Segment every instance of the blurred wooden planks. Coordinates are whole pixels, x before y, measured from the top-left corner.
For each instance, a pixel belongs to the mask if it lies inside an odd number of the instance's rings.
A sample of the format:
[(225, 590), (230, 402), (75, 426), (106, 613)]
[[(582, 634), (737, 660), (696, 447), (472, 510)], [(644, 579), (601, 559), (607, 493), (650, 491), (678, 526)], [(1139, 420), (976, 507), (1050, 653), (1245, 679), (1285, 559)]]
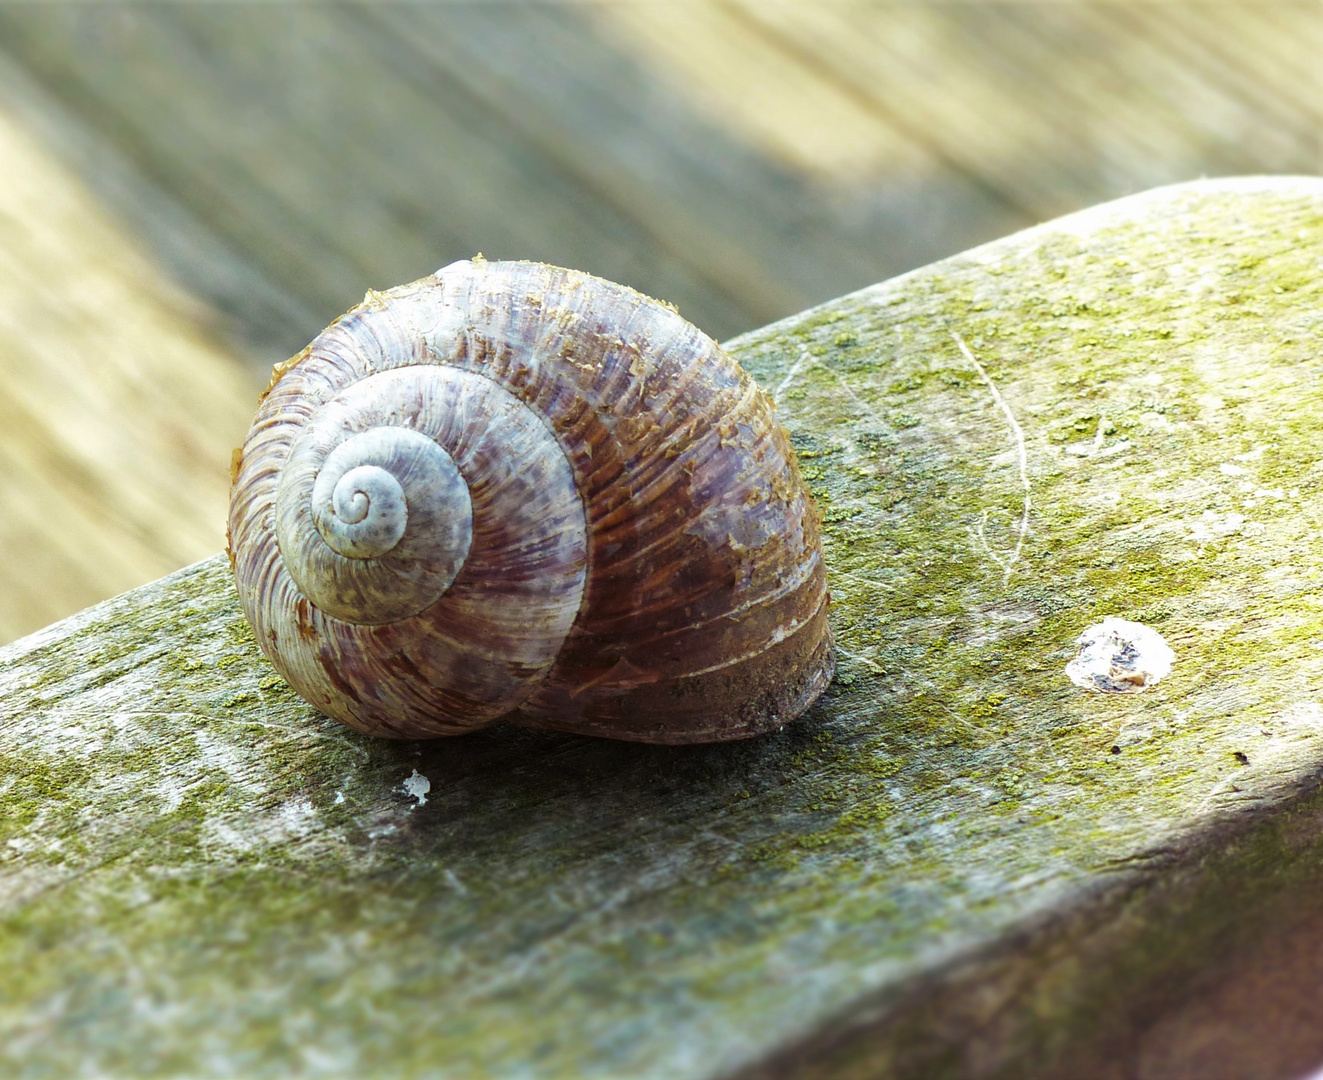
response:
[(0, 45), (29, 86), (7, 91), (53, 132), (116, 208), (153, 241), (189, 287), (221, 309), (264, 362), (290, 353), (370, 286), (397, 284), (478, 249), (493, 257), (528, 257), (582, 267), (671, 300), (714, 335), (730, 334), (1018, 227), (1130, 191), (1202, 175), (1319, 171), (1323, 97), (1323, 6), (1312, 2), (804, 3), (791, 0), (679, 0), (667, 3), (530, 3), (198, 5), (0, 5)]
[[(807, 194), (794, 174), (703, 122), (648, 80), (632, 60), (593, 37), (577, 9), (557, 6), (449, 4), (436, 6), (199, 5), (0, 7), (0, 41), (59, 113), (123, 159), (142, 184), (107, 194), (149, 233), (163, 227), (149, 212), (157, 191), (184, 208), (188, 220), (165, 227), (243, 254), (259, 273), (232, 292), (216, 291), (203, 266), (186, 268), (185, 282), (231, 315), (269, 359), (294, 351), (365, 289), (410, 280), (458, 256), (529, 257), (586, 268), (670, 300), (706, 328), (723, 336), (936, 255), (924, 229), (889, 231), (884, 245), (875, 220), (853, 236), (834, 226), (835, 210)], [(288, 297), (279, 310), (303, 312), (293, 323), (275, 320), (269, 289)], [(185, 250), (190, 244), (166, 240), (157, 246)]]
[[(771, 152), (829, 180), (881, 184), (901, 159), (911, 169), (926, 156), (927, 169), (954, 171), (995, 192), (1001, 203), (1038, 219), (1102, 199), (1121, 190), (1173, 182), (1203, 173), (1316, 172), (1323, 168), (1323, 7), (1316, 2), (1082, 2), (810, 3), (785, 0), (680, 0), (672, 4), (603, 4), (592, 9), (641, 55), (656, 55), (659, 67), (683, 70), (686, 83), (706, 99), (710, 115), (728, 117)], [(745, 71), (766, 61), (792, 62), (799, 80), (837, 98), (822, 118), (834, 142), (843, 136), (854, 144), (823, 153), (815, 129), (777, 101), (803, 89), (767, 86), (765, 101), (749, 100)], [(693, 49), (695, 41), (721, 42), (720, 54)], [(769, 134), (759, 119), (791, 121)], [(871, 126), (853, 120), (860, 112), (872, 118)]]
[(244, 368), (206, 339), (196, 306), (167, 286), (86, 191), (5, 115), (0, 116), (0, 377), (0, 642), (8, 641), (87, 605), (216, 552), (223, 541), (229, 453), (245, 431), (254, 399)]

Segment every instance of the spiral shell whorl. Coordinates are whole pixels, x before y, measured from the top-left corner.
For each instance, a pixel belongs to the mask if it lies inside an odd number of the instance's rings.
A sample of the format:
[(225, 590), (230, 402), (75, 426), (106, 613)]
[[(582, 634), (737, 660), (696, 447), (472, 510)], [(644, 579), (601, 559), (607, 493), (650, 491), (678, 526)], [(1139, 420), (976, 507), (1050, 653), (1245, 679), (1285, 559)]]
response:
[[(356, 465), (346, 471), (325, 468), (319, 473), (313, 499), (315, 524), (330, 548), (345, 557), (372, 558), (389, 552), (402, 537), (408, 522), (408, 503), (402, 487), (389, 470), (376, 465)], [(323, 477), (334, 475), (333, 484), (323, 482)]]
[[(248, 512), (231, 516), (234, 551), (261, 585), (243, 599), (271, 659), (301, 693), (323, 710), (365, 730), (415, 736), (460, 731), (510, 711), (534, 690), (554, 661), (581, 605), (587, 564), (583, 507), (568, 460), (542, 420), (517, 398), (485, 376), (447, 366), (415, 364), (364, 375), (310, 409), (293, 413), (272, 406), (267, 460), (281, 460), (277, 470), (240, 476)], [(318, 370), (288, 374), (278, 390), (285, 392)], [(272, 520), (276, 543), (265, 540), (265, 516)], [(386, 506), (371, 510), (384, 491)]]
[(352, 435), (323, 454), (328, 435), (314, 424), (295, 445), (276, 498), (276, 530), (285, 565), (303, 593), (325, 613), (352, 623), (379, 624), (417, 614), (445, 594), (465, 560), (472, 540), (472, 506), (468, 487), (450, 455), (427, 435), (407, 427), (374, 427)]

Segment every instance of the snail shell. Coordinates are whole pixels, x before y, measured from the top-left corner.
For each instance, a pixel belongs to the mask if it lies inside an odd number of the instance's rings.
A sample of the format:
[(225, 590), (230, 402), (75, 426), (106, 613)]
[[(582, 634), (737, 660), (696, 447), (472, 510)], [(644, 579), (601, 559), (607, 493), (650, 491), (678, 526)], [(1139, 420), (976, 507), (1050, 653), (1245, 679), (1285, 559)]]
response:
[(275, 372), (238, 460), (229, 521), (230, 552), (242, 605), (264, 653), (297, 691), (316, 707), (361, 731), (406, 739), (459, 734), (505, 717), (523, 725), (665, 744), (736, 739), (778, 727), (802, 712), (827, 686), (833, 667), (818, 519), (785, 436), (755, 383), (711, 340), (666, 306), (620, 285), (548, 265), (458, 262), (421, 281), (369, 296)]

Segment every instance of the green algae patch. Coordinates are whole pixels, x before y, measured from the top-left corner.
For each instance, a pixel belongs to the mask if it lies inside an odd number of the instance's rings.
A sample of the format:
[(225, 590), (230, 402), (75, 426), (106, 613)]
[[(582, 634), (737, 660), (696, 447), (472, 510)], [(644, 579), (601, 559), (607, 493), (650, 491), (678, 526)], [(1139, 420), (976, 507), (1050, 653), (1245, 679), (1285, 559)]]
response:
[[(943, 1016), (905, 1005), (957, 958), (1006, 952), (1007, 1069), (1050, 1041), (1084, 1045), (1083, 1015), (1121, 1009), (1123, 990), (1193, 969), (1201, 941), (1264, 895), (1217, 889), (1238, 872), (1261, 873), (1276, 840), (1236, 839), (1248, 822), (1267, 830), (1307, 792), (1323, 750), (1322, 478), (1314, 445), (1323, 414), (1323, 197), (1315, 184), (1200, 184), (1122, 203), (1021, 234), (738, 339), (728, 347), (774, 397), (822, 514), (839, 675), (800, 721), (752, 743), (652, 748), (502, 728), (426, 745), (369, 740), (316, 715), (264, 662), (240, 613), (222, 556), (84, 613), (0, 652), (0, 953), (12, 977), (0, 991), (0, 1059), (7, 1074), (263, 1075), (716, 1076), (807, 1046), (857, 1015), (888, 1036), (805, 1051), (825, 1075), (960, 1075), (965, 1049), (943, 1041)], [(1110, 695), (1080, 690), (1063, 673), (1079, 633), (1109, 615), (1142, 622), (1162, 633), (1177, 657), (1170, 676), (1139, 694)], [(1178, 914), (1152, 899), (1177, 865), (1204, 937), (1163, 935)], [(1113, 966), (1091, 976), (1058, 960), (1072, 935), (1115, 942)], [(1144, 903), (1144, 932), (1107, 939), (1108, 926)], [(431, 783), (425, 803), (403, 786), (416, 770)]]

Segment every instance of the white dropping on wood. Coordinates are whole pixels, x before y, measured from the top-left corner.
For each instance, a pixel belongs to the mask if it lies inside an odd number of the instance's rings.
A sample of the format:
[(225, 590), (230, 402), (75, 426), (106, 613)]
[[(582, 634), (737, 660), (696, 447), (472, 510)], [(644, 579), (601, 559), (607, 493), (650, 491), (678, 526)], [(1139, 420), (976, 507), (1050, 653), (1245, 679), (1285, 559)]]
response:
[(418, 772), (415, 768), (407, 779), (403, 782), (402, 787), (406, 794), (417, 799), (417, 806), (423, 806), (427, 801), (426, 795), (431, 789), (430, 779)]
[(1085, 630), (1076, 640), (1078, 654), (1066, 666), (1066, 675), (1078, 686), (1099, 692), (1120, 693), (1141, 691), (1155, 684), (1170, 673), (1176, 655), (1157, 631), (1143, 624), (1114, 617), (1109, 617)]

